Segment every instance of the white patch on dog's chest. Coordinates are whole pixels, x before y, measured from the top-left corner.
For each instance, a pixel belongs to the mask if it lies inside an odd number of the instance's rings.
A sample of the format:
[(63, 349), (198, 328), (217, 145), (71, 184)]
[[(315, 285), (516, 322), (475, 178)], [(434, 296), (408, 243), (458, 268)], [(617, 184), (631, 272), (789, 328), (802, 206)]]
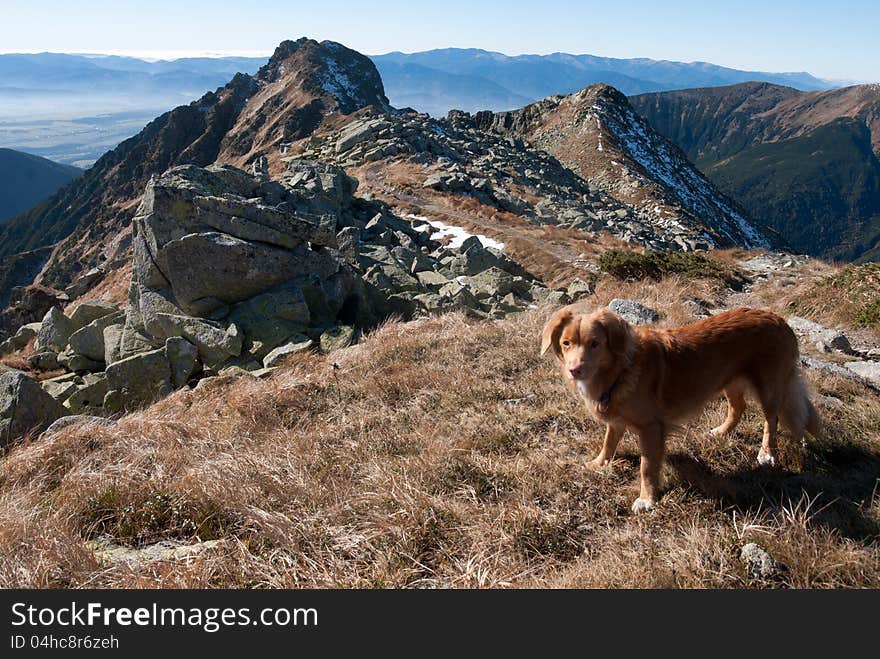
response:
[(577, 389), (579, 393), (583, 398), (588, 399), (590, 398), (587, 391), (587, 387), (586, 382), (582, 380), (578, 380), (576, 384)]

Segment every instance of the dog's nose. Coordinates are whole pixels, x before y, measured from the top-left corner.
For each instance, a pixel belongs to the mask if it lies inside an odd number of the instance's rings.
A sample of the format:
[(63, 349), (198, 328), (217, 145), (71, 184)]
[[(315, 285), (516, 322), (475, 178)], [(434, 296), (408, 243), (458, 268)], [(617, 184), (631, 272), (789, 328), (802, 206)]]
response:
[(569, 371), (571, 375), (573, 378), (578, 379), (583, 375), (583, 371), (581, 366), (577, 366), (579, 367), (570, 368)]

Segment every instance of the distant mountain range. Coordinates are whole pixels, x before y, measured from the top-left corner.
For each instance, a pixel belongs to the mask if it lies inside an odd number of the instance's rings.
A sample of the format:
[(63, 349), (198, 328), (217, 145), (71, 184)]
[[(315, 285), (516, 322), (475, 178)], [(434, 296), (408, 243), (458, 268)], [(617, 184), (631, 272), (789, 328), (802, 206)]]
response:
[(659, 132), (674, 141), (715, 184), (747, 209), (751, 217), (778, 230), (796, 251), (844, 260), (875, 261), (880, 259), (880, 84), (861, 85), (820, 92), (807, 92), (765, 83), (749, 83), (733, 86), (657, 93), (631, 97), (629, 102)]
[(474, 112), (481, 109), (508, 110), (557, 94), (569, 94), (594, 84), (605, 83), (628, 95), (658, 91), (728, 85), (750, 81), (765, 81), (802, 90), (824, 90), (839, 86), (835, 82), (818, 78), (807, 73), (774, 73), (737, 70), (703, 62), (686, 63), (643, 58), (621, 59), (563, 53), (510, 56), (478, 49), (457, 49), (451, 48), (407, 54), (396, 52), (372, 57), (383, 78), (389, 98), (395, 106), (409, 106), (436, 116), (443, 116), (452, 108)]
[(16, 117), (35, 112), (42, 116), (75, 115), (97, 112), (101, 113), (152, 109), (163, 110), (192, 100), (224, 84), (237, 72), (253, 73), (265, 63), (265, 58), (226, 57), (220, 58), (190, 58), (151, 62), (132, 57), (46, 53), (33, 54), (0, 54), (0, 117)]
[(81, 174), (82, 170), (55, 162), (36, 156), (7, 149), (0, 148), (0, 224), (35, 205)]

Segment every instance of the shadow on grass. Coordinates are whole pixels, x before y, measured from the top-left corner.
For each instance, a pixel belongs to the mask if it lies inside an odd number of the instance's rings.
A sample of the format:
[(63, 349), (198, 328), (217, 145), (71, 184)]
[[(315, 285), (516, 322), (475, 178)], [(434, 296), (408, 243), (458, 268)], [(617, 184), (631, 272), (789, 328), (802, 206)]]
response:
[(880, 494), (880, 455), (858, 446), (846, 445), (811, 445), (806, 449), (803, 471), (760, 466), (756, 464), (725, 473), (716, 472), (704, 463), (685, 453), (670, 453), (666, 461), (675, 474), (676, 485), (701, 493), (705, 497), (716, 500), (725, 508), (744, 513), (756, 514), (788, 507), (805, 498), (812, 501), (810, 522), (835, 531), (844, 537), (861, 542), (877, 541), (880, 537), (880, 524), (865, 513), (875, 495)]

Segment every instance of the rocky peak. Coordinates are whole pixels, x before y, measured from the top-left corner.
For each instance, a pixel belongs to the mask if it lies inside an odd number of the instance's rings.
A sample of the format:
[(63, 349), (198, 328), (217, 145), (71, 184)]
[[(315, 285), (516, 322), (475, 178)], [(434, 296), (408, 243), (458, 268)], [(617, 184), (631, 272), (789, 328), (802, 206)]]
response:
[(285, 41), (280, 44), (266, 65), (260, 69), (256, 77), (262, 82), (273, 83), (292, 77), (301, 88), (314, 95), (322, 97), (330, 96), (335, 102), (335, 109), (344, 114), (349, 114), (365, 107), (373, 106), (383, 111), (391, 110), (381, 78), (375, 66), (369, 58), (338, 43), (330, 41), (318, 42), (304, 37), (296, 41)]

